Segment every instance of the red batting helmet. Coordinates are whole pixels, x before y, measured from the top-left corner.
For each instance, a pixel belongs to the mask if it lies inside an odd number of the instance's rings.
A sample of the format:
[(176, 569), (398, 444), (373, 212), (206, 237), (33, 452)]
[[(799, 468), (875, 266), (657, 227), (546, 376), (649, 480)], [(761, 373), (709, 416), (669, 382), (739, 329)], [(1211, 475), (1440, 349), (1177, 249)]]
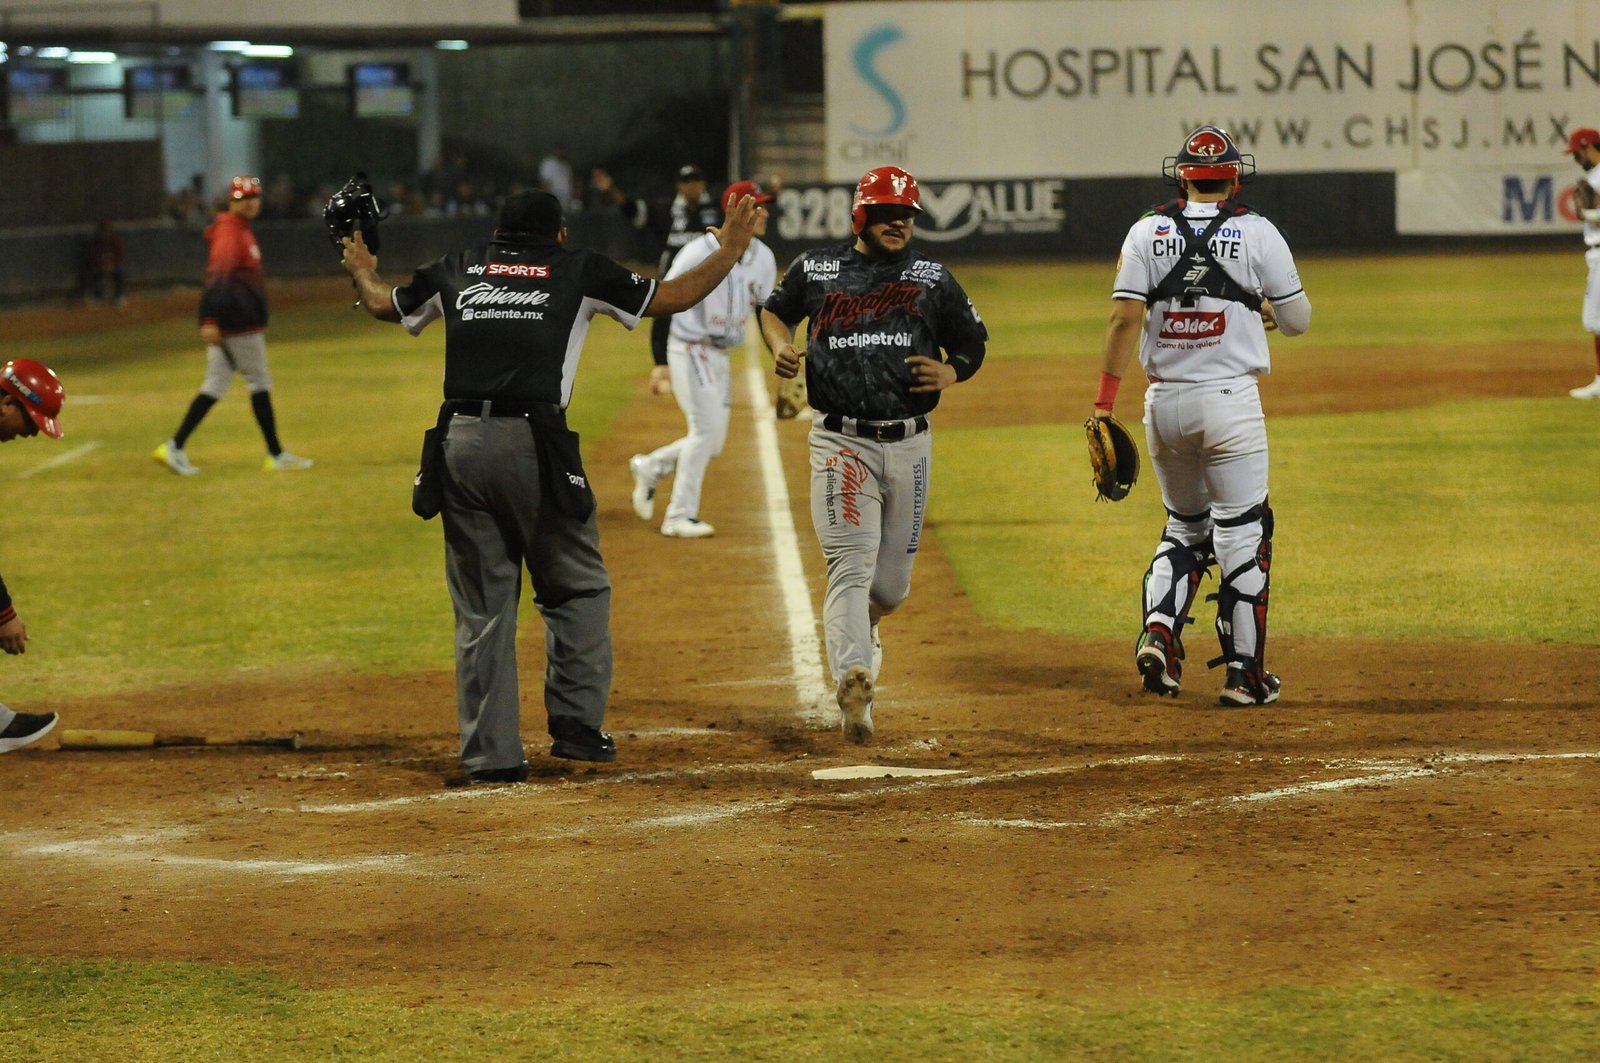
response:
[(908, 206), (921, 213), (920, 192), (916, 179), (908, 172), (896, 166), (884, 166), (870, 170), (860, 178), (853, 198), (851, 216), (853, 232), (859, 235), (866, 226), (866, 207), (891, 204)]
[(1236, 184), (1255, 174), (1255, 163), (1253, 155), (1241, 154), (1230, 134), (1219, 126), (1205, 125), (1193, 130), (1186, 138), (1183, 147), (1178, 154), (1164, 160), (1163, 175), (1177, 184), (1185, 180), (1233, 180)]
[(238, 200), (259, 197), (262, 191), (260, 178), (253, 176), (241, 175), (233, 178), (230, 185), (229, 200)]
[(721, 198), (722, 209), (726, 212), (741, 198), (745, 196), (753, 196), (758, 203), (767, 203), (773, 201), (774, 196), (762, 188), (756, 181), (750, 180), (733, 182), (724, 191)]
[(1592, 128), (1584, 127), (1574, 131), (1570, 136), (1568, 145), (1564, 153), (1569, 154), (1575, 154), (1590, 146), (1600, 146), (1600, 132)]
[(64, 390), (55, 373), (41, 363), (30, 359), (14, 359), (6, 363), (0, 370), (0, 390), (16, 399), (22, 406), (39, 429), (52, 438), (60, 438), (63, 433), (57, 420), (65, 398)]

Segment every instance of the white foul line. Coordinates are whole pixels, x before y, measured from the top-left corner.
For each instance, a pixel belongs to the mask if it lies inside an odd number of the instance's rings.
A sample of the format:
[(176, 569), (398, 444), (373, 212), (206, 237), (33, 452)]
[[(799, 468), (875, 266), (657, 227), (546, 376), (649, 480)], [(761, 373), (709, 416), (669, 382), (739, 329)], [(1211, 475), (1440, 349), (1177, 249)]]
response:
[(98, 441), (91, 441), (56, 456), (44, 462), (16, 474), (16, 479), (24, 479), (63, 465), (96, 449), (102, 444)]
[(778, 448), (774, 412), (767, 393), (764, 366), (749, 365), (745, 371), (757, 444), (757, 454), (766, 496), (765, 517), (773, 548), (776, 575), (782, 596), (790, 647), (792, 676), (801, 719), (813, 725), (833, 722), (833, 695), (823, 679), (825, 673), (817, 633), (817, 622), (803, 568), (789, 497)]

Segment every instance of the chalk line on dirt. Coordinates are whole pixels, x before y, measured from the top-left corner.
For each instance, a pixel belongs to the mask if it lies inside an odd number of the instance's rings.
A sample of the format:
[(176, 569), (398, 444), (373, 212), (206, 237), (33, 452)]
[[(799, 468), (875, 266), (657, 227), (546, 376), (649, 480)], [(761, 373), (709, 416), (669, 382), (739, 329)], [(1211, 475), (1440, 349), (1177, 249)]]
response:
[[(832, 723), (834, 710), (833, 691), (822, 681), (825, 674), (817, 632), (817, 621), (805, 575), (777, 440), (775, 414), (766, 389), (764, 365), (752, 364), (745, 369), (757, 445), (756, 449), (766, 500), (764, 515), (773, 550), (775, 571), (782, 598), (782, 608), (789, 639), (792, 676), (801, 719), (812, 724)], [(747, 343), (747, 350), (755, 351), (755, 343)], [(750, 360), (759, 361), (753, 353)]]
[(381, 871), (403, 871), (412, 858), (402, 854), (319, 860), (294, 860), (189, 856), (171, 852), (170, 847), (192, 833), (188, 828), (166, 827), (154, 830), (64, 841), (20, 845), (13, 850), (19, 856), (54, 857), (76, 857), (104, 863), (137, 863), (143, 866), (160, 866), (273, 875), (283, 877)]

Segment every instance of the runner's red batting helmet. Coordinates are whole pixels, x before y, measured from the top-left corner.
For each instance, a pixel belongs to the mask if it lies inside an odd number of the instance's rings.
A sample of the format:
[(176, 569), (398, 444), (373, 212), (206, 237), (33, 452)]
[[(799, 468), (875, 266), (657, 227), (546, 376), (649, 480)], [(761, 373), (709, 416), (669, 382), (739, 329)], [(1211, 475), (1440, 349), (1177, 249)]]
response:
[(869, 170), (859, 181), (853, 199), (851, 216), (853, 232), (859, 235), (866, 226), (866, 207), (891, 204), (908, 206), (921, 213), (920, 191), (916, 180), (910, 173), (896, 166), (884, 166)]
[(229, 199), (236, 200), (259, 197), (262, 191), (261, 182), (257, 176), (241, 175), (233, 178), (230, 185)]
[(1255, 174), (1255, 163), (1253, 155), (1241, 154), (1230, 134), (1219, 126), (1205, 125), (1193, 130), (1186, 138), (1183, 147), (1178, 154), (1164, 160), (1163, 175), (1177, 184), (1185, 180), (1233, 180), (1236, 184)]
[(16, 359), (7, 362), (0, 370), (0, 390), (16, 399), (39, 429), (52, 438), (61, 438), (62, 430), (57, 420), (65, 398), (63, 387), (53, 371), (39, 362), (29, 359)]

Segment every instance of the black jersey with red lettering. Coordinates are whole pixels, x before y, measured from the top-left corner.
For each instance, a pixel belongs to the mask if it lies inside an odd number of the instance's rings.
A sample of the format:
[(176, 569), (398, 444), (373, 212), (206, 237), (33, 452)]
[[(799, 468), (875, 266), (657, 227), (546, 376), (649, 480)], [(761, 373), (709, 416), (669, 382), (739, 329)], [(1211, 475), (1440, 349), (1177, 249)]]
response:
[(497, 240), (442, 257), (418, 269), (407, 286), (395, 288), (392, 299), (406, 329), (415, 335), (434, 319), (442, 317), (446, 327), (444, 398), (556, 404), (565, 408), (570, 401), (577, 364), (589, 323), (597, 313), (608, 315), (632, 330), (639, 322), (654, 295), (656, 284), (601, 254), (587, 249), (568, 250), (551, 241), (514, 242)]
[(913, 378), (905, 359), (918, 353), (953, 365), (957, 380), (966, 380), (980, 367), (986, 350), (988, 332), (967, 294), (944, 266), (909, 249), (889, 259), (874, 260), (847, 244), (804, 252), (795, 259), (764, 307), (790, 326), (809, 318), (805, 366), (809, 402), (817, 411), (870, 420), (900, 420), (928, 413), (938, 404), (939, 392), (912, 394)]

